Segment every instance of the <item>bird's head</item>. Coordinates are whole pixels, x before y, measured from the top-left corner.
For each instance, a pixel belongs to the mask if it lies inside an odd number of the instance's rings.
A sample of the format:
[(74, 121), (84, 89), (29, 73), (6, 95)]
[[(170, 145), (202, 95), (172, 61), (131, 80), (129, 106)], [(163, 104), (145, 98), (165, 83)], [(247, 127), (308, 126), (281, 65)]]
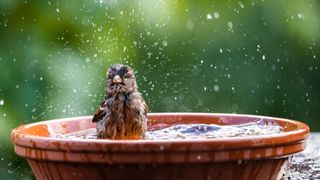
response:
[(127, 66), (128, 65), (114, 64), (116, 65), (112, 65), (108, 70), (106, 75), (107, 81), (107, 85), (106, 90), (110, 93), (128, 93), (136, 91), (137, 89), (136, 79), (133, 71), (131, 67)]

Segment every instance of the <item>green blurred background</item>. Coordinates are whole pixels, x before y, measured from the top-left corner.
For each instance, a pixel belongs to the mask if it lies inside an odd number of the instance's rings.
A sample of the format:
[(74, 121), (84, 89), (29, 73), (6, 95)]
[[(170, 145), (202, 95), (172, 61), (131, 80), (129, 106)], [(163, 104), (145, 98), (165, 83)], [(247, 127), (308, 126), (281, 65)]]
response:
[(320, 1), (299, 1), (178, 1), (169, 0), (121, 1), (104, 0), (96, 1), (82, 1), (0, 0), (0, 179), (33, 179), (32, 173), (24, 160), (14, 154), (10, 138), (11, 129), (19, 125), (49, 119), (93, 114), (103, 95), (105, 70), (113, 63), (129, 64), (135, 69), (139, 87), (145, 98), (152, 112), (209, 112), (257, 114), (295, 119), (308, 123), (313, 131), (320, 131), (320, 74), (319, 70), (320, 50)]

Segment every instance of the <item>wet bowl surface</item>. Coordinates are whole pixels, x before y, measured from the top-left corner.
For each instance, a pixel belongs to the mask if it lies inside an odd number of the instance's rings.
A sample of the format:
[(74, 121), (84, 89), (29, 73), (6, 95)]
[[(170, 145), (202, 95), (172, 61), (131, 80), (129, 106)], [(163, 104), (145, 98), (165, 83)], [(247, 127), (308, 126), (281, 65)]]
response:
[(201, 113), (148, 113), (148, 130), (158, 129), (178, 124), (190, 124), (195, 123), (225, 125), (239, 125), (247, 123), (257, 122), (261, 120), (275, 122), (283, 128), (283, 132), (266, 136), (262, 135), (257, 136), (237, 137), (202, 140), (114, 140), (92, 139), (65, 139), (51, 137), (55, 135), (64, 134), (95, 128), (95, 123), (90, 122), (92, 117), (79, 117), (44, 121), (20, 126), (12, 131), (12, 141), (17, 154), (26, 158), (37, 179), (130, 179), (134, 178), (147, 179), (280, 179), (290, 157), (295, 153), (302, 151), (305, 147), (305, 140), (309, 134), (309, 127), (301, 122), (278, 118), (249, 115)]

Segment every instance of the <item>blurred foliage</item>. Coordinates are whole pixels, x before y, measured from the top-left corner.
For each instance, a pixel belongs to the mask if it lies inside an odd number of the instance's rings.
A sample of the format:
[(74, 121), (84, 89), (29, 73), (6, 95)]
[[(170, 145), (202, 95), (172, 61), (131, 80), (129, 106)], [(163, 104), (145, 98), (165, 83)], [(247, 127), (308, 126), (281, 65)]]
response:
[(32, 174), (25, 161), (14, 154), (10, 138), (11, 129), (19, 125), (49, 119), (92, 114), (103, 96), (105, 70), (113, 63), (123, 63), (131, 65), (136, 70), (139, 87), (145, 98), (152, 112), (161, 112), (170, 111), (240, 113), (265, 115), (296, 119), (308, 123), (313, 131), (319, 131), (320, 99), (319, 62), (320, 58), (320, 2), (315, 0), (299, 1), (173, 1), (169, 0), (155, 1), (109, 1), (105, 0), (95, 1), (38, 1), (0, 0), (0, 174), (9, 179), (31, 179)]

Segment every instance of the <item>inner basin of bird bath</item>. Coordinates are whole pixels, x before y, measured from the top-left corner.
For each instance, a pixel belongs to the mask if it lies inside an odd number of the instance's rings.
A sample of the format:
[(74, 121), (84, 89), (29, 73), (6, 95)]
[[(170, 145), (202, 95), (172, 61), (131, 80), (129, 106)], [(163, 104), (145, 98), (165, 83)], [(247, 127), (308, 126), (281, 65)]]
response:
[(248, 115), (201, 113), (148, 113), (148, 131), (145, 139), (116, 140), (96, 139), (95, 130), (95, 123), (91, 122), (92, 117), (79, 117), (44, 121), (20, 126), (12, 131), (12, 141), (17, 154), (26, 158), (33, 172), (37, 179), (166, 179), (280, 179), (291, 155), (301, 151), (305, 148), (305, 140), (309, 134), (309, 126), (297, 121), (271, 117)]

